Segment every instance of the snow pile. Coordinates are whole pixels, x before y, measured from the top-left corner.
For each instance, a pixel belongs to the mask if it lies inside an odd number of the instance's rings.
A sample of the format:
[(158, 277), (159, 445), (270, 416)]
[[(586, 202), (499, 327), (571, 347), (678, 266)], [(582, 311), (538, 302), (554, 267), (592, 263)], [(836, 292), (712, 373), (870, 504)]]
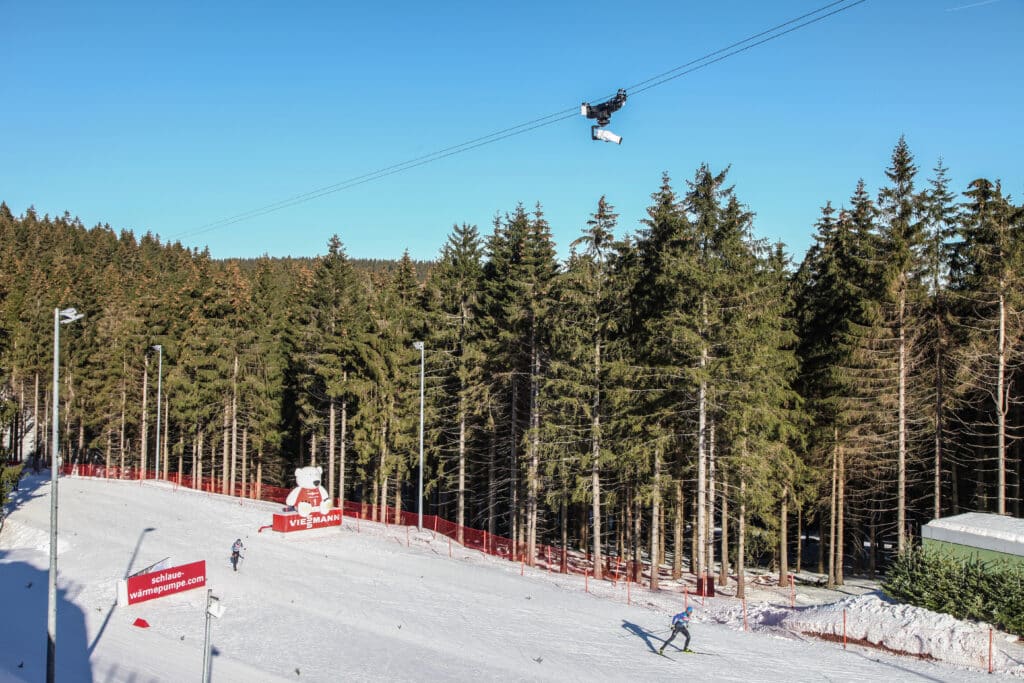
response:
[[(846, 598), (834, 603), (788, 611), (781, 620), (776, 620), (778, 610), (769, 610), (767, 621), (795, 633), (828, 637), (841, 642), (845, 632), (847, 641), (960, 666), (988, 670), (990, 627), (986, 624), (963, 621), (925, 609), (890, 601), (883, 594), (876, 593)], [(1024, 662), (1022, 650), (1015, 637), (995, 631), (993, 635), (992, 662), (994, 670), (1024, 677)]]

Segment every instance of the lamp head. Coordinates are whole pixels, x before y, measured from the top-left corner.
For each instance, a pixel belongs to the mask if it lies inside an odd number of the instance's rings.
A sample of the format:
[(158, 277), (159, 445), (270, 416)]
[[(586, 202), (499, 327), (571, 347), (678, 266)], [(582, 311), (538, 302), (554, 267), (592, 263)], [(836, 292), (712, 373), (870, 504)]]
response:
[(416, 350), (424, 350), (424, 342), (420, 341), (415, 341), (414, 340), (413, 345)]
[(79, 313), (76, 308), (67, 308), (59, 311), (59, 320), (60, 324), (67, 324), (78, 320), (84, 317), (84, 314)]

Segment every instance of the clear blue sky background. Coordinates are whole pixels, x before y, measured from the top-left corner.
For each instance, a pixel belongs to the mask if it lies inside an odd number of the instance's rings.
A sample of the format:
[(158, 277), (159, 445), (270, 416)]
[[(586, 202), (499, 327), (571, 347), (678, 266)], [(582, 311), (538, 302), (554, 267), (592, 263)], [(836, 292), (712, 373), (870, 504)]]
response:
[(1024, 89), (1024, 0), (871, 0), (811, 26), (631, 97), (608, 127), (625, 137), (621, 146), (590, 141), (590, 122), (580, 116), (250, 220), (211, 229), (214, 222), (598, 99), (826, 4), (828, 0), (611, 2), (307, 2), (0, 2), (0, 197), (19, 216), (31, 205), (40, 213), (77, 215), (88, 226), (100, 223), (210, 250), (214, 258), (324, 254), (329, 236), (338, 233), (352, 257), (397, 258), (406, 248), (415, 259), (434, 259), (455, 223), (473, 223), (488, 235), (495, 215), (541, 202), (563, 257), (604, 194), (620, 213), (619, 234), (636, 231), (665, 170), (679, 193), (703, 161), (717, 171), (728, 164), (737, 195), (756, 215), (756, 235), (785, 242), (798, 261), (803, 257), (826, 199), (843, 206), (862, 177), (873, 194), (882, 186), (892, 147), (905, 134), (925, 182), (941, 155), (958, 192), (974, 177), (998, 178), (1018, 203), (1024, 193)]

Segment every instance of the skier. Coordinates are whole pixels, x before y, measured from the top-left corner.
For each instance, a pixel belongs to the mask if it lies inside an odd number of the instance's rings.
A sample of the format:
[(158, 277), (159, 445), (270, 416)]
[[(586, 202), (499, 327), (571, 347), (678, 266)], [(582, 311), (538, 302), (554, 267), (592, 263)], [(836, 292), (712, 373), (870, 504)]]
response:
[(241, 556), (240, 552), (245, 549), (241, 539), (236, 539), (231, 548), (231, 562), (234, 571), (237, 571), (238, 562)]
[(690, 616), (693, 611), (693, 606), (688, 606), (686, 610), (677, 614), (672, 617), (672, 623), (673, 629), (671, 634), (659, 650), (659, 654), (664, 654), (664, 649), (675, 638), (677, 634), (682, 633), (685, 637), (685, 641), (683, 651), (689, 653), (693, 651), (689, 649), (690, 635), (687, 628), (690, 621)]

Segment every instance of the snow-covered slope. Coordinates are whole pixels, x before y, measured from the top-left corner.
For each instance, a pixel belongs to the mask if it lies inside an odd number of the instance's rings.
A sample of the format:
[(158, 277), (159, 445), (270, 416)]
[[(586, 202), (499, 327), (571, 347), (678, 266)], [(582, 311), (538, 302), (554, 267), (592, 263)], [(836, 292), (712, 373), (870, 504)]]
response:
[[(890, 641), (903, 649), (916, 636), (935, 643), (946, 642), (931, 629), (947, 618), (897, 610), (870, 594), (835, 605), (794, 609), (748, 601), (749, 632), (745, 632), (739, 602), (727, 596), (698, 604), (692, 631), (694, 656), (668, 649), (669, 659), (653, 653), (667, 635), (669, 615), (683, 606), (682, 594), (591, 582), (587, 594), (582, 577), (549, 574), (459, 548), (441, 536), (346, 519), (340, 530), (291, 533), (256, 532), (279, 506), (194, 492), (157, 483), (109, 481), (68, 477), (60, 482), (58, 681), (198, 681), (202, 675), (205, 590), (195, 590), (130, 607), (115, 605), (117, 579), (169, 556), (172, 565), (206, 559), (210, 586), (226, 610), (212, 625), (213, 681), (540, 680), (580, 681), (675, 680), (682, 676), (719, 681), (920, 680), (991, 681), (978, 661), (974, 670), (838, 644), (796, 634), (831, 628), (844, 605), (855, 628), (894, 629)], [(7, 609), (0, 630), (0, 681), (42, 681), (45, 671), (50, 481), (43, 475), (23, 479), (0, 537), (0, 599)], [(1020, 647), (1001, 640), (1000, 668), (1024, 673)], [(228, 563), (229, 545), (240, 536), (248, 549), (237, 574)], [(131, 625), (140, 616), (151, 625), (147, 630)]]

